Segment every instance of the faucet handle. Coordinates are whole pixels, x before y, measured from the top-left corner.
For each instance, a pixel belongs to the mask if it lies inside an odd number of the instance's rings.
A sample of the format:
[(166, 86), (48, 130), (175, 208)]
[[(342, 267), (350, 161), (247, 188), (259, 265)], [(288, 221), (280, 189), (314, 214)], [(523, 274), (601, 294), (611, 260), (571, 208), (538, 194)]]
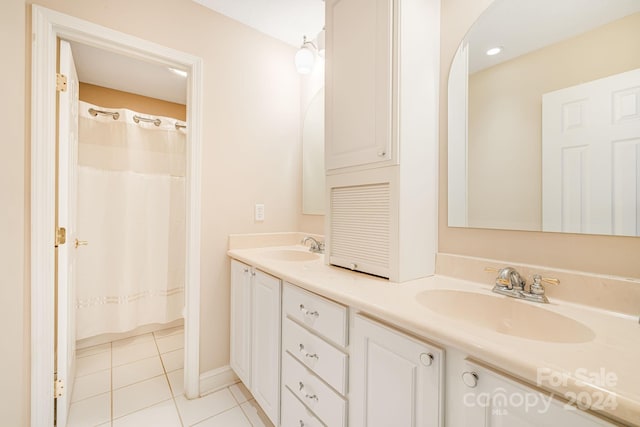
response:
[(555, 285), (559, 285), (560, 284), (560, 280), (556, 278), (544, 277), (538, 274), (534, 274), (536, 275), (533, 275), (533, 280), (535, 284), (540, 285), (541, 285), (541, 282), (547, 284)]
[[(498, 276), (496, 279), (496, 284), (507, 287), (511, 284), (510, 280)], [(488, 272), (501, 273), (503, 269), (500, 269), (492, 267), (485, 267), (483, 271)]]
[(545, 295), (545, 291), (544, 287), (541, 283), (557, 285), (560, 283), (559, 279), (543, 277), (536, 273), (533, 277), (533, 282), (530, 286), (530, 292), (535, 295), (543, 296)]
[(560, 284), (560, 280), (556, 278), (541, 277), (541, 281), (547, 284), (558, 285)]

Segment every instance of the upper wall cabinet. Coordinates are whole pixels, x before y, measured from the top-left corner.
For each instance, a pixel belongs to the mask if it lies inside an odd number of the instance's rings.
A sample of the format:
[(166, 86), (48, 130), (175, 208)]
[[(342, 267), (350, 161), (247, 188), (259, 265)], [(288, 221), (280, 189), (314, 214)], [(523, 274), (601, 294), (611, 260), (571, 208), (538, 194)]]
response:
[(396, 158), (392, 134), (392, 78), (394, 27), (393, 0), (326, 0), (326, 43), (328, 52), (326, 66), (326, 169), (331, 170), (362, 165), (392, 163)]
[(434, 274), (437, 243), (438, 111), (440, 42), (440, 0), (326, 0), (326, 98), (325, 131), (327, 180), (325, 195), (327, 263), (336, 265), (402, 282)]

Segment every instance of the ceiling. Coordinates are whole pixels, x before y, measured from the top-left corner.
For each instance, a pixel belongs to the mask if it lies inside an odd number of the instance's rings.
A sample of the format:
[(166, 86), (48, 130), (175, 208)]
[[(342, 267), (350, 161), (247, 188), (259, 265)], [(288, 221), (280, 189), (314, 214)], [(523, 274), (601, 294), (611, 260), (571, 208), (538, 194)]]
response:
[(293, 46), (301, 46), (303, 35), (307, 35), (308, 39), (314, 39), (324, 26), (324, 11), (325, 5), (324, 0), (192, 0), (202, 5), (258, 30), (259, 31)]
[[(75, 42), (70, 42), (79, 78), (82, 82), (186, 105), (186, 79), (175, 74), (166, 67), (132, 58)], [(292, 46), (301, 46), (303, 35), (307, 35), (309, 39), (314, 39), (324, 26), (324, 0), (192, 0)]]
[[(465, 38), (469, 43), (469, 73), (475, 72), (590, 30), (633, 13), (640, 11), (640, 0), (496, 0), (483, 14), (470, 30)], [(495, 56), (487, 56), (485, 51), (494, 46), (503, 46), (503, 52)]]
[(78, 76), (81, 82), (164, 100), (181, 104), (186, 104), (187, 89), (186, 85), (187, 79), (176, 74), (166, 67), (117, 54), (97, 48), (74, 42), (70, 42)]

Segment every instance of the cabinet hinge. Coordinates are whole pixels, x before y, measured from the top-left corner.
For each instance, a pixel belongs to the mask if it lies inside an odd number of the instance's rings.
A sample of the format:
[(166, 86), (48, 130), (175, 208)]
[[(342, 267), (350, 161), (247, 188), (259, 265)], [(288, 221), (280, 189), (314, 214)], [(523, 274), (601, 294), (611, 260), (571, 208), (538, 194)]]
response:
[(54, 398), (59, 398), (63, 396), (65, 387), (64, 380), (62, 379), (58, 379), (56, 373), (54, 381)]
[(59, 247), (58, 246), (66, 243), (66, 229), (63, 227), (59, 227), (56, 229), (55, 238), (55, 247)]
[(57, 73), (56, 76), (56, 91), (61, 92), (66, 92), (67, 90), (67, 78), (64, 74)]

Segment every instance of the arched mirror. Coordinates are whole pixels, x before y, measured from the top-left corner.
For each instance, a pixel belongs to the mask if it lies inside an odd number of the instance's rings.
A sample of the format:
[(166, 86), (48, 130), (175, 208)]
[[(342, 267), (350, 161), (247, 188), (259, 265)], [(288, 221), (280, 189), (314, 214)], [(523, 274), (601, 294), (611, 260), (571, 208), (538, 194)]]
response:
[(636, 236), (640, 235), (640, 0), (496, 0), (476, 21), (460, 44), (449, 74), (448, 201), (449, 226)]

